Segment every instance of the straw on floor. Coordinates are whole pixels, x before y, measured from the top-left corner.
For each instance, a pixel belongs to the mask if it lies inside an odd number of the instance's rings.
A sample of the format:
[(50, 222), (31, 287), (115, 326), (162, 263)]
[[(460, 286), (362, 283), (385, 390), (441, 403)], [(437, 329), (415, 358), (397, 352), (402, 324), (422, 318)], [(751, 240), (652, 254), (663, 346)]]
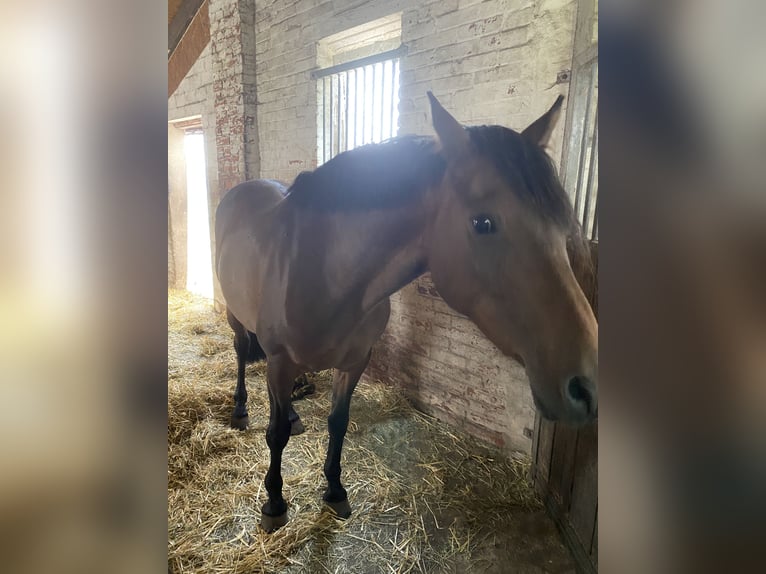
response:
[(269, 457), (264, 435), (269, 414), (263, 364), (248, 366), (250, 430), (242, 432), (228, 428), (236, 375), (236, 362), (226, 318), (212, 311), (204, 301), (182, 291), (169, 292), (168, 469), (168, 566), (172, 573), (349, 572), (460, 572), (463, 564), (492, 560), (484, 549), (503, 545), (502, 534), (511, 517), (541, 507), (527, 480), (527, 462), (508, 458), (412, 408), (395, 388), (362, 379), (352, 399), (351, 420), (343, 454), (343, 480), (354, 513), (348, 521), (337, 520), (320, 502), (326, 482), (322, 471), (327, 441), (326, 418), (330, 409), (331, 372), (309, 374), (317, 393), (295, 403), (307, 432), (290, 439), (283, 458), (284, 493), (289, 505), (289, 524), (271, 535), (259, 529), (260, 508), (265, 499), (263, 484)]

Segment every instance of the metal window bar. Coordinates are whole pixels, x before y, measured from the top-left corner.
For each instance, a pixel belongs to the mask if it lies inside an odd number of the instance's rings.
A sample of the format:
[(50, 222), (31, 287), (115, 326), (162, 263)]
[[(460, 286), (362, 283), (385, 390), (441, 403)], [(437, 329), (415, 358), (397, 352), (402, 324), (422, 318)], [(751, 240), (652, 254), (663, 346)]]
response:
[(570, 130), (564, 175), (564, 184), (573, 201), (575, 213), (582, 225), (584, 233), (592, 240), (598, 240), (598, 112), (598, 60), (594, 58), (580, 66), (575, 71), (571, 93), (571, 102), (573, 118)]
[(322, 163), (326, 162), (327, 152), (325, 144), (327, 137), (326, 139), (327, 116), (326, 112), (327, 102), (326, 85), (327, 83), (326, 78), (322, 78), (321, 82), (322, 90), (322, 126), (321, 149)]
[(598, 192), (596, 175), (598, 167), (598, 111), (596, 110), (594, 121), (593, 133), (590, 153), (587, 184), (584, 191), (585, 195), (582, 224), (587, 233), (590, 229), (591, 237), (593, 233), (592, 228), (595, 221), (595, 202), (591, 201), (596, 197)]
[(344, 134), (344, 145), (347, 150), (349, 147), (349, 91), (349, 71), (346, 70), (344, 80), (345, 95), (344, 104), (345, 117)]
[(375, 141), (375, 132), (376, 122), (374, 121), (375, 115), (375, 102), (377, 93), (376, 88), (376, 77), (377, 75), (376, 70), (377, 64), (373, 64), (371, 69), (372, 81), (372, 87), (370, 108), (371, 120), (372, 118), (371, 127), (371, 134), (370, 141), (373, 142)]
[(318, 96), (317, 100), (321, 108), (318, 120), (322, 124), (318, 133), (318, 161), (322, 164), (342, 152), (364, 144), (383, 141), (398, 134), (399, 77), (399, 57), (407, 52), (405, 46), (398, 49), (313, 72), (311, 77), (317, 81)]
[(332, 157), (334, 155), (333, 150), (333, 135), (334, 129), (333, 122), (334, 116), (333, 112), (334, 94), (333, 86), (334, 84), (334, 78), (331, 76), (329, 79), (330, 88), (329, 107), (329, 157)]
[(369, 87), (370, 78), (368, 66), (363, 66), (361, 69), (363, 77), (362, 85), (359, 94), (359, 103), (361, 118), (362, 128), (359, 135), (360, 137), (360, 145), (367, 143), (367, 132), (369, 124), (369, 113), (368, 109), (369, 105), (369, 98), (365, 98), (365, 96), (369, 91)]

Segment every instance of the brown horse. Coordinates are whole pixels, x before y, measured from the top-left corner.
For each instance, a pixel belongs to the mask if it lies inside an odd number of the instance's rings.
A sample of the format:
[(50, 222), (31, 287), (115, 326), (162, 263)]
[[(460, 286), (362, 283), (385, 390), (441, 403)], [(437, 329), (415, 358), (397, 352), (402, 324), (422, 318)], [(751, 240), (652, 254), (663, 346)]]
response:
[(546, 418), (584, 424), (597, 416), (597, 322), (570, 265), (567, 248), (581, 254), (584, 244), (569, 201), (543, 148), (564, 101), (561, 95), (549, 111), (520, 133), (501, 126), (462, 127), (429, 92), (433, 121), (438, 138), (406, 136), (344, 152), (312, 172), (301, 173), (289, 189), (275, 181), (259, 180), (243, 183), (230, 190), (219, 205), (216, 216), (217, 271), (235, 339), (239, 370), (232, 425), (240, 429), (247, 425), (245, 362), (266, 358), (271, 417), (266, 435), (272, 458), (265, 482), (268, 498), (262, 509), (262, 526), (270, 531), (286, 523), (287, 505), (282, 495), (281, 458), (293, 425), (301, 424), (290, 403), (294, 380), (306, 371), (334, 368), (332, 407), (328, 420), (329, 444), (324, 471), (329, 485), (323, 499), (342, 518), (351, 515), (346, 492), (341, 483), (341, 451), (348, 424), (350, 397), (389, 318), (389, 296), (429, 270), (436, 287), (448, 305), (471, 318), (500, 350), (524, 363), (536, 405)]

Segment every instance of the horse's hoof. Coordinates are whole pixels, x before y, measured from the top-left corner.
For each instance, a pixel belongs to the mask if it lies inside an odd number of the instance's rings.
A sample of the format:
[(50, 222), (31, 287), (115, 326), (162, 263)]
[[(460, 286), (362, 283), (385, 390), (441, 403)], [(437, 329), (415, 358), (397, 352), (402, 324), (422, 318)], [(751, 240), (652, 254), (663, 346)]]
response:
[(324, 504), (328, 506), (338, 518), (345, 519), (349, 518), (351, 514), (351, 508), (348, 499), (338, 502), (332, 502), (324, 501)]
[(281, 515), (277, 516), (270, 516), (262, 513), (261, 526), (262, 529), (267, 532), (273, 532), (285, 525), (287, 522), (287, 511)]
[(299, 418), (291, 422), (291, 436), (298, 435), (304, 433), (306, 429), (305, 428), (301, 420)]
[(239, 430), (246, 430), (249, 425), (249, 417), (246, 415), (243, 417), (232, 416), (230, 422), (231, 428)]
[(291, 399), (294, 401), (300, 400), (306, 396), (312, 394), (316, 393), (316, 388), (315, 384), (306, 382), (304, 383), (296, 384), (291, 394)]

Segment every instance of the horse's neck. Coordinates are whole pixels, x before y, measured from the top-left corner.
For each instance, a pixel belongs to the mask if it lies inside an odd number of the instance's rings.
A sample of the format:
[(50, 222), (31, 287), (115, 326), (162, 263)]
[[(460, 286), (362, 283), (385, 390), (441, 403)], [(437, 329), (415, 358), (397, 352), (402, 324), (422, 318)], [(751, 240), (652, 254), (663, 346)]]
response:
[(425, 271), (427, 262), (423, 233), (426, 225), (427, 215), (425, 204), (421, 201), (415, 204), (402, 207), (361, 211), (314, 214), (308, 213), (304, 214), (309, 224), (302, 227), (304, 235), (300, 242), (323, 246), (321, 277), (331, 299), (340, 302), (359, 301), (364, 313), (382, 300), (400, 289)]
[(424, 242), (422, 233), (417, 233), (412, 235), (410, 239), (399, 246), (382, 255), (379, 259), (379, 267), (371, 273), (367, 282), (362, 301), (362, 310), (369, 310), (380, 301), (398, 291), (427, 270), (427, 261)]

